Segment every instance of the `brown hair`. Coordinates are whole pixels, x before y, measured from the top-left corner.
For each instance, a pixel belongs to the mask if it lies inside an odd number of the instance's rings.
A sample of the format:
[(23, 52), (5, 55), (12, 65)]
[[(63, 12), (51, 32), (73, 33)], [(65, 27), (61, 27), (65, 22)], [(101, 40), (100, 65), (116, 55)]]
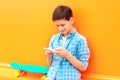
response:
[(67, 6), (59, 5), (61, 6), (56, 7), (53, 13), (52, 18), (53, 21), (63, 19), (69, 20), (71, 16), (72, 17), (73, 16), (71, 8)]

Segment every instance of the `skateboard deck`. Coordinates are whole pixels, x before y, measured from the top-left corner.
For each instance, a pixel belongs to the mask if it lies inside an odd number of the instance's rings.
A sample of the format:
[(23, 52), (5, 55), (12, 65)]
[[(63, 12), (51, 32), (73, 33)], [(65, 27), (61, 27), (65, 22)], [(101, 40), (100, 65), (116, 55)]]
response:
[(16, 62), (12, 62), (10, 65), (11, 67), (18, 70), (19, 71), (14, 74), (17, 76), (21, 75), (19, 74), (24, 74), (26, 72), (38, 73), (43, 74), (47, 74), (49, 69), (48, 67), (35, 65), (27, 64), (20, 64)]

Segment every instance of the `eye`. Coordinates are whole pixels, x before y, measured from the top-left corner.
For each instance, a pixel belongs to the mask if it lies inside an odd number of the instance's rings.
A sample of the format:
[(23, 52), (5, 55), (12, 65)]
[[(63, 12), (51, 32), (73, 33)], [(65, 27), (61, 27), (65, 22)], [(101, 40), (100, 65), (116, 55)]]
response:
[(59, 27), (59, 25), (55, 25), (58, 27)]
[(65, 24), (61, 24), (61, 26), (65, 26)]

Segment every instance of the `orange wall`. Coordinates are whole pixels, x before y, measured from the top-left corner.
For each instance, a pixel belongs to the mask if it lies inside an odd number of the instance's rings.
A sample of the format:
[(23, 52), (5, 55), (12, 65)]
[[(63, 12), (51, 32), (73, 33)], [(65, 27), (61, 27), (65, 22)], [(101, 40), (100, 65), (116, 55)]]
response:
[(119, 38), (120, 30), (120, 1), (118, 0), (0, 0), (0, 62), (11, 63), (9, 62), (16, 61), (22, 63), (26, 63), (43, 65), (47, 65), (45, 61), (45, 56), (43, 50), (44, 47), (47, 47), (51, 35), (52, 35), (57, 32), (57, 30), (54, 24), (52, 23), (51, 18), (52, 13), (55, 7), (60, 4), (64, 4), (69, 6), (73, 9), (75, 20), (76, 20), (74, 25), (76, 26), (77, 30), (87, 38), (91, 53), (90, 63), (88, 69), (85, 73), (96, 74), (102, 74), (114, 76), (120, 76), (120, 62), (119, 64), (120, 56), (120, 46), (119, 48), (120, 42), (120, 36)]

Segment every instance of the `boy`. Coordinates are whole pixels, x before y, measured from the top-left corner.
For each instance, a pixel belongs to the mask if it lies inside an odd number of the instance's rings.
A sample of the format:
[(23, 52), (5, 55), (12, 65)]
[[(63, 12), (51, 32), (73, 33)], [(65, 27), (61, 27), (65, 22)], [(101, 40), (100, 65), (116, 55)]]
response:
[(54, 10), (52, 18), (53, 22), (55, 23), (57, 27), (60, 32), (60, 33), (53, 35), (50, 41), (49, 47), (50, 47), (49, 49), (45, 49), (45, 53), (47, 57), (47, 62), (50, 66), (50, 67), (49, 71), (47, 75), (47, 79), (45, 80), (81, 80), (81, 72), (86, 70), (87, 66), (88, 66), (88, 62), (90, 55), (89, 51), (85, 37), (84, 37), (76, 31), (76, 30), (73, 26), (74, 20), (71, 8), (70, 7), (61, 5), (62, 6), (59, 6)]

